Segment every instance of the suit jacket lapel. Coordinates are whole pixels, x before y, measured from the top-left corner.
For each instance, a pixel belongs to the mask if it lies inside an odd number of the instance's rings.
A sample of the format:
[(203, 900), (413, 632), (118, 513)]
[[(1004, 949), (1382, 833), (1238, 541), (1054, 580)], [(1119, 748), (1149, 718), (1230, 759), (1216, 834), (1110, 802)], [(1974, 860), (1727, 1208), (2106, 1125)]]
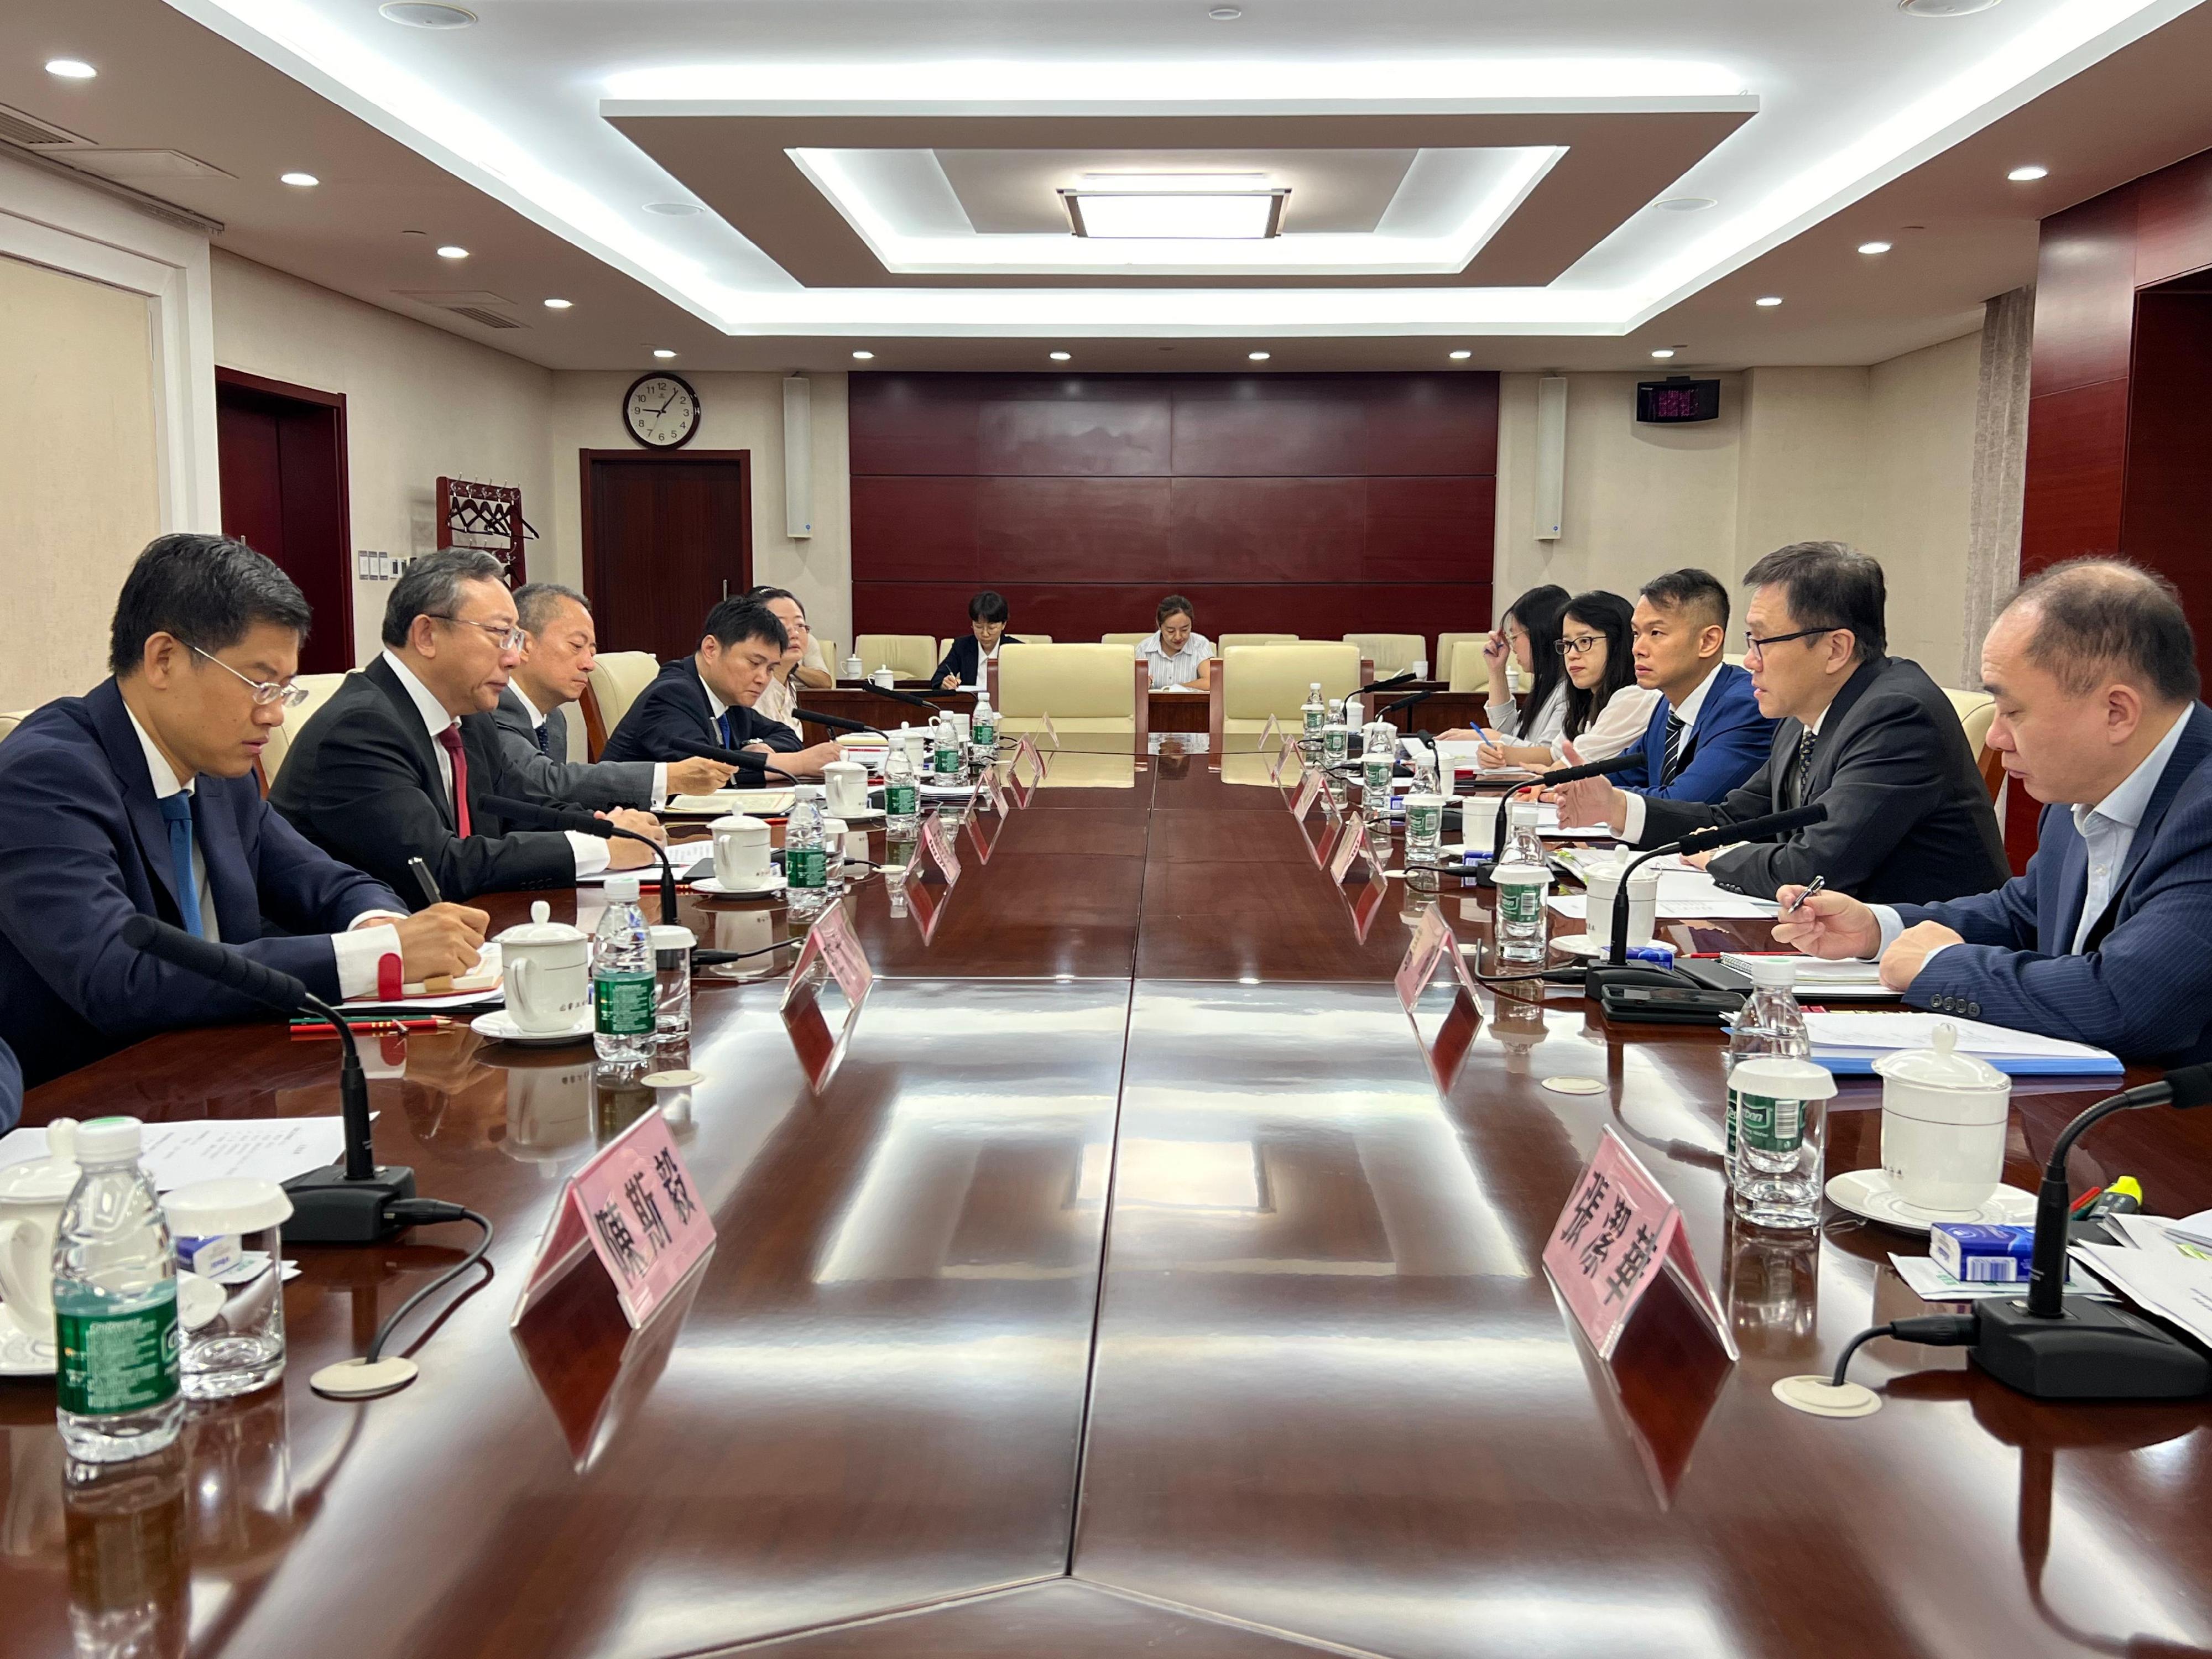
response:
[(457, 823), (452, 801), (437, 760), (435, 747), (412, 696), (380, 656), (361, 672), (392, 706), (422, 776), (425, 791), (436, 805), (448, 829), (456, 829)]
[(565, 715), (562, 710), (556, 708), (546, 714), (545, 727), (553, 759), (565, 762), (568, 750), (566, 733)]
[[(2110, 925), (2108, 918), (2115, 915), (2173, 799), (2185, 782), (2212, 750), (2212, 710), (2199, 703), (2184, 718), (2187, 725), (2168, 760), (2132, 837), (2125, 861), (2115, 882), (2106, 911), (2096, 919), (2091, 939), (2084, 941), (2093, 947)], [(2079, 895), (2086, 892), (2086, 849), (2081, 859), (2081, 873), (2071, 892)]]
[(201, 778), (194, 792), (195, 827), (205, 868), (205, 878), (222, 940), (232, 944), (248, 942), (261, 937), (261, 915), (257, 880), (248, 863), (228, 797), (232, 787), (225, 781)]
[(94, 689), (86, 698), (92, 709), (97, 737), (118, 780), (131, 828), (149, 878), (159, 890), (167, 895), (173, 914), (181, 920), (181, 901), (174, 875), (166, 822), (161, 816), (143, 747), (116, 683), (111, 678)]
[(2070, 809), (2063, 806), (2047, 806), (2045, 823), (2055, 825), (2066, 840), (2063, 856), (2058, 860), (2055, 878), (2058, 884), (2049, 906), (2039, 904), (2039, 915), (2057, 919), (2039, 927), (2039, 947), (2047, 954), (2063, 955), (2070, 952), (2086, 898), (2087, 865), (2087, 843), (2074, 827)]

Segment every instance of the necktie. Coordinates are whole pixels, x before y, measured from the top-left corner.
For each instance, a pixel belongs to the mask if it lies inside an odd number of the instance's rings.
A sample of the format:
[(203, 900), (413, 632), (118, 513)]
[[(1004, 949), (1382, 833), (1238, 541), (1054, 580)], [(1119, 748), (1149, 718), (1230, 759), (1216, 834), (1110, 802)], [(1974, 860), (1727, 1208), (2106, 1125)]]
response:
[(1792, 773), (1789, 793), (1790, 807), (1804, 805), (1808, 791), (1811, 754), (1816, 739), (1816, 734), (1808, 726), (1802, 732), (1797, 751), (1796, 763)]
[(554, 749), (549, 722), (541, 721), (536, 727), (536, 738), (538, 745), (542, 754), (549, 759), (554, 757)]
[(1682, 761), (1681, 748), (1686, 726), (1678, 714), (1670, 708), (1668, 714), (1665, 730), (1663, 758), (1660, 781), (1662, 787), (1672, 782), (1680, 772)]
[(463, 837), (471, 834), (467, 785), (467, 767), (460, 734), (456, 723), (436, 733), (436, 741), (447, 752), (452, 769), (456, 833)]
[(735, 749), (737, 745), (729, 712), (726, 709), (718, 718), (717, 723), (722, 746), (726, 749)]
[(198, 890), (193, 870), (192, 847), (193, 825), (191, 795), (181, 791), (160, 799), (161, 813), (167, 824), (173, 871), (177, 885), (182, 926), (192, 937), (206, 937)]

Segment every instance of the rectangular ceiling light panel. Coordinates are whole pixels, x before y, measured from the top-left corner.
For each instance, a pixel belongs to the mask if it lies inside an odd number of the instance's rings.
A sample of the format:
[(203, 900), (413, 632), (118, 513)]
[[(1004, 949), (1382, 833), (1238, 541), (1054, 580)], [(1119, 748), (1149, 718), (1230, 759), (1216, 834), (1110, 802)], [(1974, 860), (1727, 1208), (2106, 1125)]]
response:
[(1278, 189), (1228, 192), (1102, 191), (1061, 189), (1075, 236), (1095, 239), (1261, 240), (1279, 236), (1288, 190)]

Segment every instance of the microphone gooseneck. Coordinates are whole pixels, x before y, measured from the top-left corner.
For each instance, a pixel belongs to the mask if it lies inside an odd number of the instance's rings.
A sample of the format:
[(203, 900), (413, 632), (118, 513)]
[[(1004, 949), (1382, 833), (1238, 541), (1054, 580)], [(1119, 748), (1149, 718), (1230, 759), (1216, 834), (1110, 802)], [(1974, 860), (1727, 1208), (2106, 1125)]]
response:
[(888, 735), (875, 726), (844, 717), (823, 713), (800, 707), (794, 706), (790, 712), (800, 719), (812, 721), (832, 730), (871, 733), (888, 738)]
[(1492, 872), (1502, 860), (1509, 823), (1510, 805), (1515, 796), (1525, 789), (1552, 787), (1593, 776), (1609, 775), (1635, 768), (1644, 763), (1641, 752), (1631, 751), (1607, 758), (1566, 768), (1552, 769), (1508, 790), (1501, 800), (1493, 828)]
[(787, 771), (770, 763), (759, 753), (729, 749), (699, 739), (678, 738), (672, 745), (684, 757), (706, 758), (732, 765), (740, 770), (774, 774), (794, 783), (799, 781)]
[(1723, 846), (1776, 839), (1828, 817), (1825, 804), (1815, 803), (1739, 823), (1701, 830), (1640, 854), (1623, 871), (1613, 898), (1607, 964), (1615, 967), (1626, 965), (1630, 907), (1628, 882), (1635, 871), (1656, 858), (1671, 854), (1698, 853)]
[(500, 796), (482, 796), (482, 805), (506, 821), (528, 827), (577, 833), (606, 839), (623, 838), (638, 842), (653, 849), (660, 863), (659, 903), (661, 923), (665, 926), (678, 926), (678, 915), (676, 881), (665, 845), (647, 835), (617, 824), (585, 810)]

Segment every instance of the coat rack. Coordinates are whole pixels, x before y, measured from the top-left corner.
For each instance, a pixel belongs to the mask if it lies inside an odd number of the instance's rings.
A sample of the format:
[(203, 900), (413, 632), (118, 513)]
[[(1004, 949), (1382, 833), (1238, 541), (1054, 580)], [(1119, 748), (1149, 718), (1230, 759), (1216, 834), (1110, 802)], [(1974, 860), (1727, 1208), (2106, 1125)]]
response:
[(509, 587), (519, 587), (526, 581), (525, 544), (538, 537), (522, 514), (520, 489), (441, 477), (436, 479), (435, 507), (440, 530), (440, 549), (459, 545), (479, 547), (501, 557)]

